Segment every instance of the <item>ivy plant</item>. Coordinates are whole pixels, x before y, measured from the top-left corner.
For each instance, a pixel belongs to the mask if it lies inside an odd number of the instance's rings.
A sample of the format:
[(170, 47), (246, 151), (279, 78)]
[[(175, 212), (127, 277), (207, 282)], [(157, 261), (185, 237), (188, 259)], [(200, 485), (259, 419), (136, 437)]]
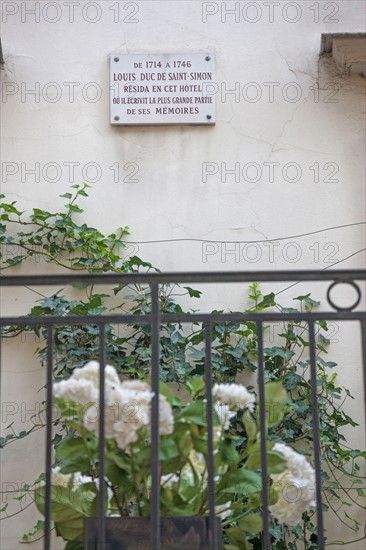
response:
[[(29, 213), (19, 210), (16, 202), (7, 202), (0, 195), (0, 269), (17, 269), (32, 260), (67, 270), (93, 273), (104, 272), (120, 273), (159, 270), (135, 255), (129, 257), (125, 239), (129, 233), (127, 227), (121, 227), (108, 235), (84, 222), (80, 201), (88, 196), (88, 184), (75, 185), (61, 196), (65, 201), (63, 210), (50, 212), (36, 207)], [(335, 361), (328, 360), (330, 343), (326, 336), (329, 328), (325, 320), (317, 324), (317, 364), (324, 509), (330, 509), (349, 530), (356, 533), (355, 541), (364, 540), (359, 534), (360, 526), (350, 511), (365, 506), (365, 496), (359, 462), (366, 457), (365, 451), (350, 448), (343, 431), (358, 425), (347, 413), (346, 402), (353, 398), (349, 390), (338, 386)], [(303, 322), (285, 322), (276, 333), (270, 346), (264, 348), (266, 382), (282, 382), (289, 396), (289, 402), (279, 422), (274, 422), (269, 433), (270, 439), (284, 442), (292, 446), (299, 446), (311, 458), (312, 438), (311, 389), (309, 369), (307, 325)], [(77, 297), (63, 289), (40, 298), (31, 309), (29, 316), (101, 315), (107, 312), (150, 313), (152, 295), (145, 285), (119, 285), (101, 294), (92, 286), (77, 287)], [(173, 323), (163, 326), (160, 345), (162, 381), (190, 387), (194, 379), (204, 375), (204, 337), (202, 326)], [(212, 375), (216, 382), (235, 382), (239, 373), (252, 374), (255, 381), (257, 365), (257, 333), (256, 323), (213, 323)], [(151, 356), (149, 325), (108, 325), (106, 329), (106, 357), (123, 378), (145, 378), (149, 376)], [(99, 331), (93, 324), (72, 326), (65, 325), (56, 328), (54, 346), (54, 380), (58, 381), (71, 375), (74, 369), (99, 356)], [(292, 528), (272, 522), (271, 526), (272, 548), (276, 550), (317, 549), (317, 544), (313, 513), (305, 513), (302, 524)], [(309, 294), (295, 297), (293, 308), (283, 307), (273, 292), (263, 295), (258, 284), (249, 286), (248, 298), (251, 306), (245, 311), (255, 313), (269, 308), (282, 312), (311, 311), (320, 305)], [(189, 287), (182, 288), (176, 285), (165, 285), (160, 288), (160, 306), (163, 313), (183, 313), (182, 299), (198, 301), (202, 293)], [(45, 332), (42, 326), (18, 326), (5, 327), (2, 338), (15, 338), (23, 332), (34, 332), (40, 341), (36, 351), (42, 364), (46, 363)], [(35, 415), (31, 428), (16, 432), (11, 423), (0, 441), (2, 447), (11, 444), (22, 444), (19, 440), (44, 427), (41, 415)], [(238, 450), (244, 449), (250, 435), (238, 418), (232, 418), (231, 428)], [(59, 419), (55, 419), (56, 428), (53, 442), (56, 449), (69, 434), (69, 428)], [(42, 476), (32, 485), (24, 485), (15, 497), (21, 503), (41, 480)], [(43, 523), (39, 523), (23, 537), (25, 543), (40, 537)], [(261, 536), (257, 535), (250, 540), (253, 550), (261, 548)], [(0, 510), (4, 518), (11, 517), (6, 505)]]

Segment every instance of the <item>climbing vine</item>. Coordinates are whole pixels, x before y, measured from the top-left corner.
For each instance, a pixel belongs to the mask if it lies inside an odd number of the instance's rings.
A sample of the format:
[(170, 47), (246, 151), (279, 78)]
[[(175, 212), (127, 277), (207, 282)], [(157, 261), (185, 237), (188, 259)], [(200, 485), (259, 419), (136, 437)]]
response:
[[(36, 207), (29, 213), (19, 210), (16, 202), (6, 202), (1, 194), (0, 239), (1, 249), (0, 270), (19, 268), (32, 259), (66, 270), (94, 273), (119, 273), (158, 270), (135, 255), (128, 257), (126, 239), (129, 233), (127, 227), (121, 227), (109, 235), (80, 221), (83, 211), (78, 202), (88, 196), (88, 184), (74, 186), (60, 197), (66, 200), (63, 211), (50, 212)], [(321, 441), (324, 508), (332, 511), (341, 522), (361, 540), (360, 527), (352, 511), (365, 505), (364, 481), (360, 471), (360, 460), (366, 458), (365, 451), (349, 448), (343, 429), (357, 427), (356, 423), (347, 413), (346, 403), (352, 396), (348, 389), (338, 386), (335, 362), (328, 359), (330, 344), (327, 334), (329, 328), (325, 320), (317, 324), (317, 345), (318, 395)], [(312, 438), (311, 389), (309, 369), (307, 325), (303, 322), (284, 322), (264, 351), (266, 381), (281, 381), (290, 396), (284, 416), (270, 431), (270, 438), (298, 447), (311, 458)], [(30, 310), (29, 316), (102, 315), (106, 312), (143, 314), (150, 312), (151, 298), (149, 288), (143, 285), (117, 285), (108, 291), (98, 292), (93, 285), (78, 287), (72, 294), (64, 289), (41, 297)], [(257, 323), (213, 323), (212, 369), (215, 382), (234, 382), (239, 375), (252, 376), (254, 392), (257, 360)], [(175, 383), (175, 390), (190, 384), (193, 378), (204, 374), (204, 338), (202, 326), (193, 324), (189, 327), (174, 323), (163, 326), (161, 340), (161, 377), (163, 381)], [(108, 362), (114, 365), (122, 377), (142, 379), (149, 376), (151, 356), (149, 326), (132, 324), (125, 326), (109, 324), (106, 329), (106, 354)], [(62, 326), (55, 328), (54, 351), (54, 381), (67, 377), (78, 367), (99, 356), (99, 332), (97, 326), (92, 325)], [(316, 530), (311, 512), (303, 515), (303, 524), (292, 528), (271, 523), (272, 549), (297, 549), (299, 543), (309, 550), (317, 549)], [(255, 283), (248, 288), (249, 312), (257, 312), (269, 308), (283, 312), (311, 311), (320, 305), (309, 294), (295, 297), (291, 308), (281, 306), (273, 292), (263, 295), (259, 285)], [(196, 308), (201, 292), (189, 287), (166, 285), (160, 288), (160, 306), (163, 313), (181, 313), (186, 302)], [(41, 326), (9, 326), (2, 331), (2, 338), (14, 339), (24, 332), (34, 332), (40, 341), (36, 351), (42, 365), (46, 364), (45, 329)], [(11, 444), (23, 445), (20, 440), (45, 427), (41, 415), (35, 415), (30, 428), (17, 432), (11, 422), (1, 440), (1, 448)], [(231, 419), (231, 431), (237, 438), (237, 447), (244, 447), (249, 437), (240, 418)], [(56, 448), (67, 434), (67, 428), (59, 419), (55, 419), (56, 428), (53, 443)], [(26, 542), (41, 536), (43, 524), (41, 520), (22, 538)], [(20, 503), (42, 479), (42, 475), (33, 485), (24, 485), (15, 497)], [(252, 536), (251, 543), (254, 550), (261, 548), (261, 536)], [(1, 508), (3, 519), (10, 516), (7, 504)]]

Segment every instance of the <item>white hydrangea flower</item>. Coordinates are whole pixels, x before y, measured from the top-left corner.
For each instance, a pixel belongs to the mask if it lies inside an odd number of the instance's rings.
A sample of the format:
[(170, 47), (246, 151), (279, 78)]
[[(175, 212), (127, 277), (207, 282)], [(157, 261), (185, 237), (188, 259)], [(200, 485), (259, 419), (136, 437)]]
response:
[[(137, 430), (142, 427), (150, 427), (151, 421), (151, 401), (154, 395), (148, 383), (137, 380), (129, 380), (121, 383), (114, 367), (107, 365), (105, 369), (105, 438), (115, 438), (119, 447), (127, 450), (130, 445), (138, 439)], [(83, 367), (75, 369), (68, 380), (54, 384), (53, 392), (56, 397), (69, 401), (75, 401), (87, 406), (84, 415), (83, 422), (86, 428), (99, 435), (99, 362), (92, 361)], [(174, 420), (171, 406), (164, 395), (159, 395), (159, 416), (160, 434), (167, 435), (172, 433), (174, 425)]]
[(170, 404), (167, 400), (165, 396), (159, 393), (159, 433), (162, 435), (168, 435), (172, 433), (174, 428), (174, 419), (172, 409)]
[(215, 514), (222, 519), (224, 519), (228, 518), (232, 514), (231, 505), (231, 501), (229, 501), (225, 503), (220, 505), (216, 505), (215, 508)]
[[(108, 391), (106, 396), (105, 405), (104, 421), (105, 437), (110, 438), (114, 437), (114, 424), (120, 420), (123, 416), (126, 416), (126, 411), (124, 411), (125, 398), (124, 393), (120, 386)], [(83, 422), (87, 429), (99, 435), (99, 425), (100, 417), (99, 412), (100, 410), (98, 398), (94, 403), (90, 404), (84, 413)]]
[(273, 450), (283, 454), (287, 462), (287, 469), (283, 472), (279, 474), (270, 474), (273, 481), (273, 487), (278, 494), (278, 501), (273, 505), (269, 507), (270, 512), (280, 523), (284, 523), (288, 525), (298, 525), (301, 521), (303, 512), (315, 508), (317, 502), (314, 500), (315, 482), (315, 472), (304, 456), (298, 453), (291, 448), (281, 443), (275, 443)]
[(244, 385), (232, 383), (233, 384), (214, 384), (212, 391), (213, 399), (220, 403), (228, 405), (230, 411), (235, 411), (246, 409), (253, 410), (255, 401), (255, 396), (249, 392)]
[[(218, 402), (216, 402), (214, 406), (217, 414), (219, 417), (221, 425), (224, 430), (227, 430), (229, 427), (231, 418), (235, 416), (236, 413), (230, 409), (228, 405), (224, 403)], [(217, 433), (218, 438), (222, 437), (221, 436), (221, 430), (218, 430)]]
[(77, 485), (81, 485), (94, 482), (96, 483), (97, 487), (99, 487), (98, 482), (99, 484), (99, 478), (94, 479), (90, 476), (86, 476), (80, 473), (76, 473), (74, 478), (75, 482)]
[[(68, 401), (75, 401), (83, 405), (90, 403), (97, 403), (99, 400), (99, 363), (95, 361), (91, 361), (82, 368), (76, 368), (69, 379), (53, 384), (53, 393), (55, 397)], [(117, 372), (111, 365), (105, 365), (105, 392), (106, 400), (108, 400), (108, 393), (121, 385)]]
[[(73, 373), (71, 377), (77, 380), (82, 379), (86, 380), (90, 380), (96, 388), (99, 388), (99, 363), (96, 361), (91, 361), (82, 367), (74, 369)], [(105, 379), (106, 385), (115, 386), (121, 385), (121, 383), (117, 373), (114, 367), (106, 364), (105, 369)]]
[(60, 473), (60, 467), (53, 467), (51, 471), (51, 484), (54, 485), (64, 487), (68, 487), (72, 478), (72, 474), (64, 474)]
[(137, 441), (138, 437), (137, 431), (142, 427), (148, 427), (150, 424), (150, 415), (151, 401), (154, 394), (150, 391), (133, 391), (122, 387), (120, 392), (119, 413), (119, 417), (113, 426), (113, 436), (116, 440), (119, 448), (127, 450), (131, 443)]
[[(132, 397), (135, 397), (136, 409), (136, 414), (138, 408), (143, 425), (150, 425), (151, 417), (151, 402), (154, 395), (151, 391), (151, 387), (145, 382), (134, 380), (122, 382), (122, 388), (131, 392), (131, 402), (133, 402)], [(174, 425), (174, 420), (171, 405), (163, 394), (159, 394), (159, 430), (161, 435), (168, 435), (172, 433)]]
[[(114, 424), (113, 428), (114, 432), (113, 436), (116, 440), (119, 447), (126, 450), (130, 444), (138, 440), (137, 430), (142, 427), (149, 428), (151, 423), (151, 402), (154, 394), (150, 391), (133, 391), (123, 389), (124, 397), (123, 407), (119, 410), (125, 410), (125, 413), (119, 421)], [(174, 420), (170, 403), (166, 399), (164, 395), (159, 395), (159, 431), (161, 435), (167, 435), (173, 432)], [(129, 411), (126, 407), (130, 407)]]
[(122, 388), (132, 391), (136, 391), (139, 392), (146, 391), (150, 392), (151, 390), (150, 385), (145, 382), (138, 380), (126, 380), (121, 383)]
[[(119, 448), (126, 450), (129, 448), (132, 443), (136, 442), (138, 438), (136, 426), (129, 423), (125, 423), (123, 420), (114, 424), (114, 429), (113, 436), (115, 439)], [(141, 428), (143, 425), (139, 424), (138, 428)]]
[(76, 380), (71, 377), (70, 379), (53, 384), (53, 395), (57, 398), (63, 399), (65, 401), (74, 401), (84, 405), (95, 402), (98, 398), (98, 391), (90, 380)]

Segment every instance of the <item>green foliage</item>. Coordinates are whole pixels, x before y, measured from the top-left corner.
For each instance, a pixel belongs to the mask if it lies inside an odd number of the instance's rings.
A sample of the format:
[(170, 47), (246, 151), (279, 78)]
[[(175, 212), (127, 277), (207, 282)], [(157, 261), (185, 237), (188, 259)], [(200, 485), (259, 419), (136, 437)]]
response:
[[(65, 211), (52, 213), (35, 207), (30, 217), (16, 208), (16, 202), (11, 203), (1, 202), (0, 269), (5, 269), (36, 258), (37, 262), (51, 263), (75, 271), (102, 272), (134, 272), (154, 269), (152, 265), (135, 256), (129, 258), (124, 256), (126, 245), (123, 239), (128, 235), (128, 228), (122, 227), (108, 235), (75, 219), (83, 212), (77, 201), (82, 197), (87, 197), (87, 184), (72, 186), (73, 192), (62, 195), (68, 202), (64, 205)], [(31, 309), (30, 316), (99, 315), (109, 311), (115, 313), (126, 311), (137, 314), (150, 313), (151, 301), (150, 291), (141, 285), (115, 286), (108, 295), (94, 292), (93, 286), (79, 289), (86, 295), (77, 299), (71, 299), (62, 293), (63, 289), (50, 296), (45, 296)], [(118, 326), (106, 328), (107, 360), (130, 376), (138, 378), (148, 375), (150, 368), (151, 351), (150, 346), (150, 330), (149, 326), (131, 325), (126, 333)], [(55, 332), (55, 374), (60, 377), (71, 374), (72, 370), (83, 365), (91, 359), (99, 359), (98, 328), (94, 325), (58, 327)], [(164, 381), (182, 380), (190, 371), (185, 352), (186, 339), (179, 325), (165, 325), (161, 340), (161, 374)], [(165, 285), (161, 290), (160, 302), (162, 313), (178, 313), (183, 310), (174, 300), (177, 287)], [(37, 336), (44, 336), (45, 332), (41, 327), (20, 329), (16, 327), (10, 327), (3, 332), (3, 336), (16, 336), (24, 330), (35, 330)], [(183, 294), (195, 298), (200, 297), (200, 292), (187, 287)], [(42, 363), (46, 362), (46, 347), (40, 347), (37, 351)], [(122, 292), (122, 302), (116, 305), (115, 301)], [(8, 258), (9, 253), (15, 250), (16, 255)]]
[(36, 524), (33, 529), (29, 532), (24, 534), (21, 540), (23, 542), (34, 542), (42, 535), (44, 528), (44, 520), (38, 520)]
[[(74, 193), (66, 193), (60, 197), (67, 199), (64, 212), (50, 212), (35, 207), (32, 214), (25, 219), (24, 213), (16, 208), (16, 202), (9, 203), (1, 202), (0, 206), (2, 213), (0, 217), (1, 229), (0, 244), (14, 246), (18, 251), (16, 256), (9, 258), (3, 253), (1, 257), (2, 263), (1, 269), (21, 263), (35, 256), (69, 269), (78, 271), (87, 269), (92, 272), (114, 271), (119, 272), (135, 270), (140, 266), (140, 260), (133, 257), (126, 261), (123, 257), (123, 251), (126, 245), (123, 240), (128, 233), (128, 229), (124, 226), (109, 235), (105, 235), (96, 229), (85, 224), (80, 224), (75, 221), (75, 215), (84, 212), (77, 203), (78, 197), (87, 197), (88, 184), (73, 185)], [(17, 229), (16, 235), (8, 234), (9, 225), (16, 225)]]
[[(172, 428), (160, 436), (160, 464), (161, 488), (160, 511), (163, 516), (207, 515), (209, 510), (208, 475), (207, 424), (204, 414), (206, 404), (203, 396), (198, 395), (205, 384), (203, 379), (196, 378), (192, 388), (193, 400), (187, 404), (175, 405), (176, 412)], [(67, 403), (58, 398), (58, 403), (67, 426), (73, 430), (78, 427), (76, 434), (63, 440), (56, 448), (55, 458), (58, 468), (51, 478), (52, 519), (55, 525), (56, 533), (69, 543), (78, 544), (83, 540), (83, 519), (96, 513), (97, 496), (101, 481), (99, 475), (99, 444), (94, 432), (87, 429), (84, 425), (85, 408), (78, 402)], [(256, 435), (246, 447), (245, 456), (240, 456), (235, 445), (235, 440), (220, 421), (218, 414), (214, 410), (213, 421), (215, 427), (220, 427), (215, 433), (213, 443), (215, 450), (215, 500), (225, 513), (226, 536), (236, 545), (235, 528), (240, 529), (244, 539), (247, 533), (255, 534), (262, 530), (262, 521), (260, 508), (262, 484), (260, 468), (252, 459), (252, 454), (257, 454), (258, 440)], [(105, 451), (106, 515), (113, 514), (117, 511), (121, 516), (138, 516), (146, 517), (150, 515), (151, 475), (151, 451), (148, 441), (150, 425), (140, 425), (127, 446), (110, 436), (105, 441)], [(273, 443), (268, 441), (268, 461), (271, 469), (271, 454), (277, 454), (276, 471), (281, 472), (288, 468), (284, 456), (271, 450)], [(39, 511), (44, 515), (45, 487), (42, 483), (35, 491), (35, 500)], [(268, 383), (268, 387), (274, 398), (278, 399), (283, 392), (279, 384)], [(114, 410), (113, 416), (121, 431), (120, 416), (116, 419)], [(145, 385), (140, 394), (146, 399)], [(163, 392), (168, 393), (166, 386), (162, 385)], [(85, 388), (83, 379), (79, 387)], [(130, 427), (126, 427), (126, 432), (130, 433)], [(135, 398), (139, 404), (139, 394)], [(175, 399), (170, 395), (173, 404)]]
[[(56, 534), (61, 537), (66, 541), (82, 542), (83, 538), (83, 518), (95, 515), (98, 492), (95, 482), (84, 484), (76, 487), (71, 480), (68, 486), (55, 485), (51, 485), (52, 516), (55, 522)], [(37, 508), (44, 515), (45, 491), (45, 486), (36, 488), (34, 495)]]
[[(78, 202), (88, 196), (88, 184), (74, 186), (61, 196), (65, 200), (62, 212), (34, 208), (30, 214), (18, 209), (16, 202), (6, 202), (0, 195), (0, 269), (19, 269), (31, 261), (58, 266), (63, 269), (84, 272), (133, 272), (154, 270), (153, 266), (136, 256), (128, 257), (125, 240), (129, 228), (121, 227), (108, 235), (80, 220), (83, 210)], [(344, 436), (344, 428), (356, 426), (354, 420), (346, 413), (345, 402), (352, 397), (348, 390), (338, 386), (334, 360), (327, 360), (329, 341), (326, 336), (328, 324), (321, 320), (318, 324), (316, 359), (318, 376), (319, 410), (325, 507), (331, 509), (350, 530), (357, 531), (360, 526), (347, 512), (350, 506), (361, 507), (365, 497), (358, 463), (366, 457), (365, 451), (349, 448)], [(266, 388), (266, 413), (269, 439), (281, 440), (291, 445), (301, 444), (311, 455), (312, 441), (311, 389), (309, 370), (307, 324), (300, 322), (285, 322), (275, 334), (270, 326), (265, 331), (270, 342), (264, 349)], [(38, 301), (30, 311), (29, 316), (70, 315), (95, 315), (126, 312), (138, 314), (149, 313), (151, 308), (150, 290), (141, 285), (120, 285), (104, 293), (97, 293), (93, 286), (75, 289), (72, 296), (63, 289)], [(162, 381), (182, 384), (198, 397), (202, 395), (201, 377), (204, 373), (204, 336), (201, 326), (183, 327), (178, 324), (164, 325), (160, 347)], [(255, 373), (257, 366), (257, 331), (255, 322), (241, 323), (213, 323), (212, 369), (215, 382), (233, 382), (240, 373)], [(131, 325), (122, 330), (120, 326), (108, 325), (106, 331), (106, 359), (124, 376), (139, 379), (149, 377), (151, 360), (150, 331), (148, 326)], [(69, 376), (74, 369), (93, 359), (99, 359), (99, 330), (92, 323), (87, 326), (60, 326), (55, 331), (54, 355), (55, 381)], [(237, 454), (223, 447), (222, 451), (234, 465), (237, 455), (243, 457), (248, 444), (253, 445), (251, 460), (259, 462), (259, 453), (255, 446), (259, 418), (257, 412), (252, 415), (237, 416), (230, 421)], [(315, 531), (312, 514), (305, 514), (303, 527), (288, 529), (272, 523), (272, 547), (277, 550), (297, 548), (297, 540), (308, 549), (316, 548)], [(280, 306), (273, 291), (264, 296), (258, 283), (249, 286), (250, 312), (259, 312), (269, 308), (283, 312), (311, 311), (320, 304), (308, 294), (295, 297), (293, 308)], [(160, 289), (160, 306), (163, 313), (181, 313), (183, 309), (178, 300), (199, 300), (201, 292), (191, 288), (165, 285)], [(0, 441), (0, 447), (16, 443), (44, 426), (41, 417), (34, 416), (30, 428), (17, 433), (10, 423)], [(23, 331), (34, 331), (40, 341), (37, 353), (43, 365), (47, 360), (42, 326), (21, 328), (13, 326), (3, 330), (2, 337), (9, 338), (16, 337)], [(72, 436), (76, 428), (69, 428), (59, 417), (55, 422), (54, 447), (64, 449), (63, 435)], [(109, 457), (110, 475), (116, 475), (121, 457)], [(281, 468), (279, 456), (269, 453), (271, 472)], [(286, 392), (274, 398), (272, 390), (280, 380)], [(174, 463), (174, 449), (163, 446), (162, 451)], [(260, 537), (253, 536), (250, 542), (254, 550), (261, 547)], [(33, 540), (41, 529), (36, 528), (25, 536), (25, 540)], [(179, 399), (171, 394), (174, 405), (179, 406)], [(33, 487), (20, 491), (20, 499)], [(198, 437), (195, 444), (200, 448), (204, 446)], [(163, 390), (167, 396), (170, 390), (164, 385)], [(236, 540), (235, 527), (232, 533), (232, 541)], [(3, 507), (2, 514), (7, 515), (7, 509)], [(66, 467), (72, 469), (72, 461)]]

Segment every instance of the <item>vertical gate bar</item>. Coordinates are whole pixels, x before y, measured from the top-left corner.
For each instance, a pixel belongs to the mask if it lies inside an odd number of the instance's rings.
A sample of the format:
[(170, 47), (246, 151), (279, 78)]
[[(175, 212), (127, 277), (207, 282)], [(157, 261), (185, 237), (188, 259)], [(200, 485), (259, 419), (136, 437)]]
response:
[[(364, 398), (365, 414), (366, 412), (366, 320), (365, 318), (361, 320), (362, 348), (362, 372), (363, 380)], [(365, 426), (365, 432), (366, 430), (366, 424)]]
[(50, 550), (51, 546), (51, 474), (52, 452), (52, 395), (53, 373), (53, 326), (51, 325), (47, 327), (47, 362), (46, 385), (46, 461), (45, 484), (45, 503), (44, 544), (44, 550)]
[(212, 387), (212, 370), (211, 347), (211, 323), (204, 324), (205, 342), (205, 374), (206, 382), (205, 386), (206, 394), (207, 427), (208, 447), (208, 460), (207, 464), (208, 480), (209, 514), (209, 548), (216, 550), (218, 547), (217, 532), (215, 528), (215, 496), (214, 473), (214, 459), (213, 436), (213, 410)]
[(264, 363), (263, 344), (263, 327), (261, 322), (256, 322), (257, 331), (258, 361), (258, 384), (259, 404), (260, 426), (260, 451), (261, 455), (262, 489), (263, 517), (263, 550), (271, 550), (269, 527), (269, 516), (268, 477), (267, 450), (266, 445), (266, 414), (265, 391)]
[(105, 467), (104, 458), (105, 436), (105, 366), (106, 360), (105, 337), (105, 324), (103, 321), (99, 326), (99, 409), (99, 446), (98, 450), (99, 458), (99, 482), (98, 505), (98, 550), (105, 550), (106, 546), (106, 522), (105, 518), (106, 514), (105, 507), (105, 496), (106, 492), (105, 487)]
[(159, 284), (151, 284), (151, 375), (153, 396), (151, 410), (151, 437), (152, 441), (151, 448), (151, 501), (150, 505), (151, 517), (151, 530), (150, 537), (152, 550), (160, 550), (160, 481), (159, 454), (160, 450), (159, 429), (159, 364), (160, 359), (159, 355), (160, 337), (160, 316), (159, 293)]
[(316, 499), (317, 507), (316, 511), (317, 523), (317, 544), (319, 550), (324, 550), (324, 528), (322, 504), (322, 489), (321, 466), (320, 434), (318, 409), (317, 388), (317, 377), (316, 354), (315, 326), (313, 321), (308, 321), (309, 331), (310, 355), (311, 392), (312, 425), (313, 435), (313, 448), (315, 471), (316, 495)]

